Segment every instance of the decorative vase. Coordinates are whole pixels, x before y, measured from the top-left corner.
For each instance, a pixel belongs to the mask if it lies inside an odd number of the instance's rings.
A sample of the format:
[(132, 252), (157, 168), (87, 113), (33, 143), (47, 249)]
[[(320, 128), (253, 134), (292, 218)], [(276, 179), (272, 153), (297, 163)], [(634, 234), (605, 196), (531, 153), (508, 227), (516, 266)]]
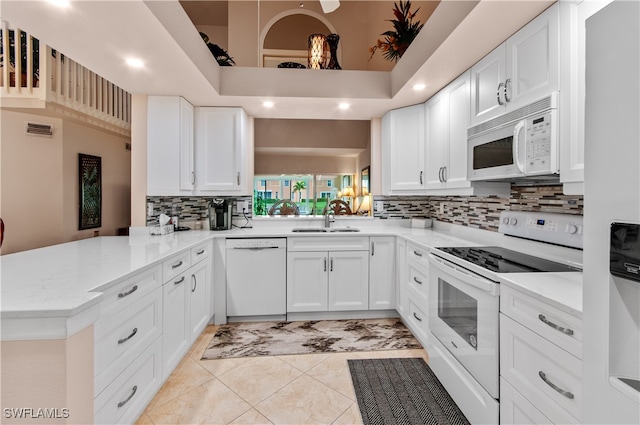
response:
[(341, 67), (337, 59), (337, 50), (340, 38), (338, 34), (331, 33), (326, 37), (326, 41), (329, 46), (330, 54), (330, 58), (326, 69), (334, 69), (341, 70)]

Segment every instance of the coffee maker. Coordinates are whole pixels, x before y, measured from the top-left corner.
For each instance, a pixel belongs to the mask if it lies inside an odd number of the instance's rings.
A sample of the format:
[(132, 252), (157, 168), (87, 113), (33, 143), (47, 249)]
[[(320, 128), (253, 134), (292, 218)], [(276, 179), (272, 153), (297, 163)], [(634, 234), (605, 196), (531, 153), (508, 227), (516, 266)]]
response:
[(224, 199), (221, 198), (217, 199), (213, 199), (209, 204), (209, 216), (210, 230), (227, 230), (231, 229), (232, 219), (232, 212), (233, 204), (232, 199)]

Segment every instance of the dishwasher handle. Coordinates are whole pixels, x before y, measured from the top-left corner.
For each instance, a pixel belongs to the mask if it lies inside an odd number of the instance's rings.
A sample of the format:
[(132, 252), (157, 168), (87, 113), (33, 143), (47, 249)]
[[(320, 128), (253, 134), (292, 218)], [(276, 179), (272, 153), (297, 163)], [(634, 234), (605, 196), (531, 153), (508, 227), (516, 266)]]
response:
[(253, 250), (255, 251), (267, 249), (278, 249), (282, 247), (274, 246), (263, 246), (261, 247), (234, 247), (231, 249), (238, 250)]

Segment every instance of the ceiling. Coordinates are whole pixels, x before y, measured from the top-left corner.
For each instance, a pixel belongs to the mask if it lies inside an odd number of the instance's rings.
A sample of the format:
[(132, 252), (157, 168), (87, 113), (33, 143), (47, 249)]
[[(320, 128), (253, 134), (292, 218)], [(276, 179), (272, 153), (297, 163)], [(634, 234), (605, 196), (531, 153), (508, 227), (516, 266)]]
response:
[[(367, 119), (381, 116), (390, 109), (423, 102), (554, 2), (547, 0), (445, 0), (440, 3), (414, 42), (391, 72), (275, 69), (269, 68), (219, 67), (202, 41), (192, 22), (177, 0), (71, 1), (69, 8), (59, 8), (46, 1), (23, 1), (1, 0), (0, 15), (13, 28), (18, 27), (29, 32), (44, 42), (133, 94), (162, 95), (181, 95), (196, 106), (241, 106), (251, 115), (258, 118)], [(146, 63), (142, 69), (132, 69), (124, 63), (128, 57), (139, 57)], [(427, 87), (422, 92), (411, 89), (415, 83), (424, 83)], [(346, 111), (337, 107), (342, 101), (351, 105)], [(273, 108), (265, 108), (262, 103), (267, 100), (274, 102)], [(300, 0), (294, 0), (291, 7), (296, 7)]]

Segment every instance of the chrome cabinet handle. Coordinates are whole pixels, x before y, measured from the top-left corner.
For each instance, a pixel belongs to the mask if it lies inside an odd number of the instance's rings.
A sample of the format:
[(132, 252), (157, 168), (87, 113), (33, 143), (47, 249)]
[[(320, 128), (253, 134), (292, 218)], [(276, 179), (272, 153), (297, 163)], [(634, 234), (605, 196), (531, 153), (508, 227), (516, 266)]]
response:
[(125, 400), (121, 401), (117, 404), (118, 409), (119, 408), (123, 407), (126, 403), (130, 401), (130, 399), (134, 396), (137, 391), (137, 385), (132, 388), (132, 392), (131, 393)]
[(185, 280), (185, 276), (182, 276), (181, 279), (180, 279), (176, 281), (174, 281), (174, 285), (177, 285), (181, 283)]
[(500, 97), (501, 89), (504, 85), (505, 84), (501, 82), (498, 86), (496, 95), (497, 97), (498, 104), (501, 106), (504, 105), (504, 102), (502, 102)]
[(191, 292), (194, 293), (197, 287), (197, 279), (196, 275), (192, 275), (193, 285)]
[(575, 332), (571, 329), (562, 327), (548, 320), (543, 314), (539, 314), (538, 317), (540, 321), (541, 321), (550, 327), (554, 329), (567, 335), (572, 336)]
[(424, 283), (418, 279), (417, 279), (414, 275), (413, 280), (420, 285), (421, 285)]
[(543, 371), (539, 371), (538, 374), (541, 379), (549, 386), (555, 391), (569, 399), (574, 399), (574, 394), (568, 391), (564, 390), (560, 388), (554, 384), (547, 378), (545, 373)]
[(413, 311), (413, 315), (415, 319), (421, 322), (422, 320), (422, 318), (421, 318), (414, 312)]
[(423, 256), (422, 253), (419, 252), (414, 250), (413, 252), (416, 256), (421, 257)]
[(175, 269), (181, 266), (182, 266), (183, 262), (184, 261), (179, 261), (179, 262), (173, 265), (172, 264), (172, 269)]
[(195, 184), (195, 172), (192, 171), (191, 174), (191, 184)]
[(325, 256), (324, 261), (324, 270), (326, 273), (327, 269), (327, 259)]
[(504, 97), (506, 102), (510, 102), (511, 100), (508, 96), (508, 87), (511, 81), (511, 79), (509, 78), (505, 81), (504, 86)]
[(447, 180), (446, 169), (448, 168), (445, 166), (443, 167), (442, 168), (442, 181), (444, 184)]
[(197, 255), (201, 255), (206, 251), (203, 249), (199, 251), (195, 254)]
[(126, 342), (130, 339), (137, 334), (138, 329), (136, 328), (135, 327), (132, 331), (132, 333), (126, 337), (118, 340), (118, 344), (122, 344)]
[(237, 184), (240, 185), (240, 172), (237, 172)]
[(375, 242), (371, 242), (371, 256), (374, 256), (375, 250)]
[(122, 298), (127, 296), (135, 292), (138, 288), (138, 286), (136, 285), (134, 285), (133, 288), (126, 292), (123, 292), (118, 294), (118, 298)]
[(442, 182), (442, 167), (440, 167), (439, 170), (439, 174), (438, 179), (439, 177), (439, 182)]
[(333, 257), (331, 257), (330, 260), (330, 270), (332, 273), (334, 266)]
[(419, 178), (420, 185), (424, 184), (423, 183), (423, 171), (420, 171)]

